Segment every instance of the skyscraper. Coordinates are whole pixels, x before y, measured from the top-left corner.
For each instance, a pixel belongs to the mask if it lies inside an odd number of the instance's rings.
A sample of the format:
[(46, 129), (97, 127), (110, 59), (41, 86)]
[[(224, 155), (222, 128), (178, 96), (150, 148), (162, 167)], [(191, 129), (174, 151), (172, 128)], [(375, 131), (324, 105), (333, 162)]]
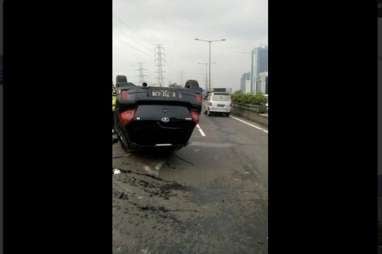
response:
[(241, 77), (241, 83), (240, 81), (241, 87), (240, 85), (240, 90), (244, 93), (250, 92), (250, 87), (248, 87), (248, 83), (250, 80), (250, 72), (246, 72), (248, 73), (243, 73)]
[(252, 50), (251, 55), (251, 71), (250, 75), (251, 87), (251, 91), (255, 93), (258, 89), (256, 87), (256, 80), (259, 73), (268, 71), (268, 48), (269, 47), (266, 46), (262, 47), (257, 47)]
[(260, 92), (264, 94), (268, 94), (268, 83), (267, 85), (268, 79), (268, 72), (261, 72), (257, 75), (256, 82), (256, 92)]

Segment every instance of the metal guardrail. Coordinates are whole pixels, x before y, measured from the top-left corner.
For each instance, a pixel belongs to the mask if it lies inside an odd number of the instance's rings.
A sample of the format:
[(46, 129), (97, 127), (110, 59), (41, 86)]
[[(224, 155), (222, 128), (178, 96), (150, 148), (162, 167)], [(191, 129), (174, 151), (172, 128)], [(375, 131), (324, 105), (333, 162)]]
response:
[(266, 106), (264, 105), (245, 104), (240, 104), (234, 103), (233, 106), (239, 109), (250, 111), (256, 113), (263, 113), (267, 112)]
[(260, 105), (240, 104), (233, 104), (232, 113), (231, 111), (232, 114), (254, 122), (262, 125), (266, 127), (268, 126), (268, 118), (267, 114), (261, 114), (267, 111), (265, 105)]

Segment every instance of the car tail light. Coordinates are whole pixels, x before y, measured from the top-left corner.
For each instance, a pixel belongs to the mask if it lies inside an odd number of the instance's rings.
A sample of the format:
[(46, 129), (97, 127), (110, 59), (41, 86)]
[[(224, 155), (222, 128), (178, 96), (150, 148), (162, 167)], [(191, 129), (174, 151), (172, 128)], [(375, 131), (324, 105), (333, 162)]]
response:
[(123, 100), (127, 100), (128, 98), (128, 91), (123, 90), (122, 92), (121, 90), (121, 96)]
[(202, 103), (202, 96), (200, 95), (196, 95), (196, 100), (198, 103)]
[(200, 115), (197, 111), (191, 111), (191, 116), (193, 121), (197, 124), (199, 123), (199, 119)]
[(133, 110), (128, 110), (120, 113), (119, 115), (119, 119), (122, 126), (126, 126), (128, 124), (134, 119), (135, 112), (134, 108)]

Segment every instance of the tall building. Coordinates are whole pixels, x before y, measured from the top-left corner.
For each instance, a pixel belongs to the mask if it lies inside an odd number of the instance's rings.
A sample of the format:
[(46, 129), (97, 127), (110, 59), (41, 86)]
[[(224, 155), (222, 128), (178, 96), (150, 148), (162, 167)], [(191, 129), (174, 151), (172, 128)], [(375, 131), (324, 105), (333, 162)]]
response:
[(252, 92), (251, 89), (250, 79), (246, 80), (245, 81), (245, 89), (244, 93), (251, 93)]
[(250, 83), (250, 72), (246, 72), (248, 73), (243, 73), (241, 77), (240, 88), (240, 90), (244, 93), (251, 92)]
[(268, 94), (268, 72), (262, 72), (257, 75), (256, 84), (256, 93), (259, 92), (263, 93), (264, 94)]
[(268, 48), (269, 47), (266, 46), (262, 47), (257, 47), (252, 50), (251, 55), (251, 71), (250, 75), (251, 87), (251, 91), (255, 93), (258, 90), (256, 86), (256, 81), (259, 74), (259, 73), (268, 71)]

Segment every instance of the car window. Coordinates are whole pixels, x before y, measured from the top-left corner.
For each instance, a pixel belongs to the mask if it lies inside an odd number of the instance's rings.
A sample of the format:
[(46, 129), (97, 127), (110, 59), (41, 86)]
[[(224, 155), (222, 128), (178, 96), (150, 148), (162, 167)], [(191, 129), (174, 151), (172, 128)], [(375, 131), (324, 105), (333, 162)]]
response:
[(231, 100), (229, 95), (220, 94), (216, 94), (214, 95), (213, 96), (213, 101), (229, 101)]

